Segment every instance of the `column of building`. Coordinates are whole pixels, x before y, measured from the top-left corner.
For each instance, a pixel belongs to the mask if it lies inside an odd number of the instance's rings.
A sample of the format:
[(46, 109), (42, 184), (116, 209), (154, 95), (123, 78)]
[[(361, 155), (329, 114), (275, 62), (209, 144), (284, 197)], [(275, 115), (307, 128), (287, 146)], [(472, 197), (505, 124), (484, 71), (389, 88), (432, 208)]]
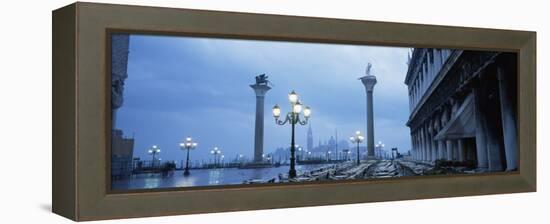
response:
[[(444, 139), (446, 140), (441, 140), (445, 142), (445, 149), (446, 151), (445, 155), (446, 155), (445, 159), (449, 161), (451, 161), (453, 158), (453, 144), (452, 140), (448, 139)], [(441, 116), (442, 123), (446, 124), (450, 121), (451, 115), (450, 109), (447, 107), (445, 107)]]
[(431, 159), (431, 149), (430, 138), (429, 125), (426, 123), (424, 124), (425, 128), (425, 145), (426, 151), (425, 149), (426, 156), (425, 161), (430, 161)]
[(432, 59), (433, 55), (433, 49), (428, 49), (426, 55), (426, 60), (425, 58), (426, 64), (426, 71), (428, 75), (428, 80), (427, 84), (428, 84), (427, 88), (429, 88), (430, 84), (433, 82), (435, 74), (433, 67)]
[[(453, 139), (449, 141), (453, 142), (452, 143), (452, 158), (451, 160), (455, 161), (459, 160), (460, 156), (461, 146), (462, 146), (459, 139)], [(458, 115), (456, 114), (459, 108), (459, 102), (455, 99), (451, 99), (451, 117), (455, 117)]]
[(434, 140), (434, 144), (435, 144), (434, 148), (436, 149), (435, 156), (436, 159), (442, 159), (442, 148), (443, 148), (440, 143), (442, 142), (440, 140), (436, 140), (435, 138), (441, 129), (440, 122), (439, 114), (436, 114), (433, 119), (433, 123), (434, 135), (433, 134)]
[(413, 160), (416, 160), (416, 150), (418, 149), (416, 145), (416, 142), (414, 138), (414, 131), (412, 131), (411, 134), (411, 148), (412, 146), (411, 152), (411, 156)]
[(439, 124), (439, 119), (437, 114), (433, 116), (432, 121), (433, 131), (432, 140), (433, 148), (435, 149), (434, 156), (434, 161), (440, 159), (441, 149), (440, 145), (438, 140), (436, 140), (436, 137), (439, 132), (440, 129)]
[(429, 157), (429, 161), (433, 161), (435, 157), (434, 156), (436, 150), (434, 147), (433, 135), (434, 135), (433, 123), (432, 120), (428, 120), (426, 123), (427, 127), (428, 125), (427, 131), (428, 129), (428, 135)]
[(418, 145), (416, 143), (416, 132), (414, 132), (411, 134), (411, 138), (413, 143), (413, 158), (414, 160), (418, 160)]
[(417, 139), (419, 152), (419, 156), (418, 160), (422, 161), (423, 159), (424, 161), (423, 152), (424, 148), (422, 142), (423, 138), (422, 140), (422, 133), (420, 128), (418, 129), (417, 130)]
[(476, 144), (477, 168), (481, 170), (485, 170), (488, 169), (487, 144), (486, 141), (486, 137), (485, 133), (486, 133), (485, 127), (482, 123), (485, 118), (483, 117), (481, 97), (478, 89), (479, 87), (473, 89), (474, 101), (474, 105), (475, 109), (474, 110), (476, 126), (475, 138)]
[(416, 135), (418, 137), (416, 137), (418, 148), (418, 160), (422, 161), (423, 159), (423, 149), (422, 140), (421, 131), (419, 127), (416, 132), (417, 132)]
[[(445, 160), (447, 158), (446, 156), (447, 152), (446, 148), (446, 144), (445, 140), (441, 140), (438, 140), (438, 144), (439, 152), (440, 152), (439, 159)], [(439, 114), (437, 121), (438, 121), (439, 127), (439, 132), (444, 127), (447, 121), (445, 116), (442, 112), (442, 114)]]
[(500, 102), (501, 108), (501, 117), (503, 133), (504, 144), (506, 160), (506, 170), (510, 171), (513, 170), (517, 170), (518, 168), (517, 159), (518, 161), (517, 139), (517, 135), (515, 114), (513, 106), (512, 97), (513, 92), (509, 91), (510, 87), (509, 78), (510, 80), (510, 75), (507, 76), (506, 70), (502, 67), (497, 67), (497, 75), (499, 87)]
[(422, 159), (420, 160), (425, 161), (427, 160), (427, 154), (426, 152), (427, 148), (425, 143), (426, 143), (425, 139), (426, 141), (425, 128), (423, 127), (421, 127), (421, 145), (422, 155)]

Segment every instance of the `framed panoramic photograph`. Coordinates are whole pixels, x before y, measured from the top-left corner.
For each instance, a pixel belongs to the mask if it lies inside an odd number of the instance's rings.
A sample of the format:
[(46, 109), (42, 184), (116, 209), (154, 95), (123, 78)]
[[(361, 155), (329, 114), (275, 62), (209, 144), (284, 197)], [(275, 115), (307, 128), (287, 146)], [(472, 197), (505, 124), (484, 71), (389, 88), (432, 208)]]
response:
[(518, 171), (517, 124), (517, 53), (513, 52), (428, 48), (416, 48), (211, 38), (111, 33), (111, 125), (111, 189), (118, 190), (248, 184), (351, 180), (411, 176), (468, 174)]
[(54, 65), (53, 212), (75, 220), (88, 220), (367, 202), (536, 191), (535, 33), (531, 32), (268, 15), (84, 3), (76, 3), (53, 12)]

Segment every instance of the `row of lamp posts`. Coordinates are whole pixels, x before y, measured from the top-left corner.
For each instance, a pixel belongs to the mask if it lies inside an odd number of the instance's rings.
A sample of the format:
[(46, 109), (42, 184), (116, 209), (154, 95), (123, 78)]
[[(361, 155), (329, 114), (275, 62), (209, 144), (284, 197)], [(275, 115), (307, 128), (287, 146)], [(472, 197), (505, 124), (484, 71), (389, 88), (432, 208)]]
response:
[[(286, 114), (284, 120), (279, 119), (281, 115), (281, 108), (276, 104), (272, 110), (276, 125), (283, 125), (290, 124), (291, 128), (291, 146), (290, 150), (291, 154), (290, 159), (289, 178), (295, 178), (297, 175), (295, 167), (296, 160), (295, 127), (296, 124), (302, 125), (306, 125), (311, 114), (311, 110), (307, 105), (304, 108), (296, 92), (292, 91), (288, 96), (291, 107), (292, 110)], [(187, 137), (184, 142), (180, 143), (180, 148), (187, 151), (186, 164), (184, 174), (186, 176), (190, 174), (189, 169), (189, 150), (196, 148), (197, 143), (193, 141), (191, 137)], [(356, 144), (357, 148), (357, 164), (360, 164), (359, 147), (360, 143), (363, 142), (364, 138), (358, 130), (355, 136), (350, 137), (350, 141)], [(210, 152), (215, 157), (216, 165), (219, 157), (223, 158), (221, 150), (217, 146)], [(153, 155), (153, 162), (156, 154), (160, 153), (160, 149), (155, 144), (148, 152)], [(302, 114), (304, 118), (300, 118)]]
[[(290, 161), (289, 178), (296, 178), (295, 159), (295, 151), (297, 147), (302, 152), (302, 148), (295, 144), (295, 136), (294, 138), (295, 124), (306, 125), (311, 113), (310, 108), (306, 106), (303, 112), (305, 120), (302, 121), (300, 117), (301, 110), (301, 104), (298, 99), (296, 94), (293, 90), (289, 95), (289, 99), (293, 108), (292, 112), (287, 113), (287, 115), (284, 121), (280, 120), (279, 119), (281, 111), (279, 106), (275, 105), (273, 109), (273, 114), (278, 125), (284, 125), (290, 122), (292, 131), (291, 140), (291, 154)], [(186, 150), (186, 163), (183, 174), (186, 176), (190, 175), (189, 168), (189, 151), (197, 147), (198, 143), (193, 141), (191, 137), (187, 137), (184, 142), (180, 143), (180, 147), (182, 150)], [(361, 142), (363, 142), (364, 138), (358, 130), (355, 135), (350, 137), (350, 141), (356, 144), (357, 154), (357, 165), (360, 165), (360, 157), (359, 146)], [(222, 151), (218, 147), (214, 147), (211, 151), (211, 153), (214, 157), (214, 161), (217, 167), (220, 158), (223, 159)], [(153, 145), (147, 152), (153, 156), (153, 164), (155, 160), (155, 156), (161, 152), (161, 150), (157, 145)], [(331, 153), (329, 150), (327, 153)]]
[[(198, 144), (199, 143), (192, 141), (194, 140), (190, 137), (186, 137), (184, 141), (179, 144), (181, 150), (186, 150), (186, 161), (183, 175), (186, 176), (190, 175), (189, 168), (189, 151), (196, 148)], [(217, 167), (217, 165), (220, 157), (222, 160), (225, 156), (220, 153), (222, 153), (220, 149), (218, 147), (214, 147), (213, 151), (212, 149), (210, 154), (214, 155), (214, 160)], [(155, 156), (161, 152), (161, 150), (157, 145), (153, 145), (151, 149), (148, 150), (148, 153), (152, 155), (153, 167), (155, 160)]]
[(223, 159), (224, 157), (225, 156), (221, 154), (222, 152), (218, 147), (214, 147), (211, 151), (210, 153), (214, 156), (214, 161), (216, 168), (218, 165), (218, 163), (220, 158)]

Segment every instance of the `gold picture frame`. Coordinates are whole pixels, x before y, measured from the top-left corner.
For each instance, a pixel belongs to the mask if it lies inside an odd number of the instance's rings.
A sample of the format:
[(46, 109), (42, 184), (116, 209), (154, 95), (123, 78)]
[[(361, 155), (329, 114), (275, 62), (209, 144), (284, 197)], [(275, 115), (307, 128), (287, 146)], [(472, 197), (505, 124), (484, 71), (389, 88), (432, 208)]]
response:
[[(76, 221), (169, 215), (338, 204), (497, 194), (536, 191), (536, 32), (365, 21), (195, 10), (87, 3), (78, 2), (53, 11), (53, 212)], [(271, 40), (306, 42), (360, 44), (392, 46), (437, 47), (518, 52), (518, 105), (519, 171), (514, 172), (451, 176), (427, 176), (420, 178), (403, 178), (321, 183), (269, 184), (257, 186), (245, 185), (147, 190), (116, 192), (110, 190), (108, 170), (110, 166), (109, 142), (110, 130), (110, 81), (107, 75), (109, 70), (109, 33), (115, 31), (136, 33)]]

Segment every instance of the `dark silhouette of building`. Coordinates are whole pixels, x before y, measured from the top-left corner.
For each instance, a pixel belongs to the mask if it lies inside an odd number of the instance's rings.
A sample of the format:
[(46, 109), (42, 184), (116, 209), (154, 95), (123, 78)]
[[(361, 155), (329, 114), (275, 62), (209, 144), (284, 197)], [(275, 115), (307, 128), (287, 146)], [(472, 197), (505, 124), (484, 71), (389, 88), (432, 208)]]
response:
[(129, 34), (112, 34), (111, 49), (111, 120), (112, 124), (111, 137), (111, 176), (116, 179), (128, 177), (132, 171), (132, 166), (134, 142), (133, 138), (125, 137), (122, 130), (116, 128), (116, 112), (123, 104), (124, 99), (123, 95), (124, 89), (124, 83), (127, 77), (128, 77), (127, 70), (129, 47)]

